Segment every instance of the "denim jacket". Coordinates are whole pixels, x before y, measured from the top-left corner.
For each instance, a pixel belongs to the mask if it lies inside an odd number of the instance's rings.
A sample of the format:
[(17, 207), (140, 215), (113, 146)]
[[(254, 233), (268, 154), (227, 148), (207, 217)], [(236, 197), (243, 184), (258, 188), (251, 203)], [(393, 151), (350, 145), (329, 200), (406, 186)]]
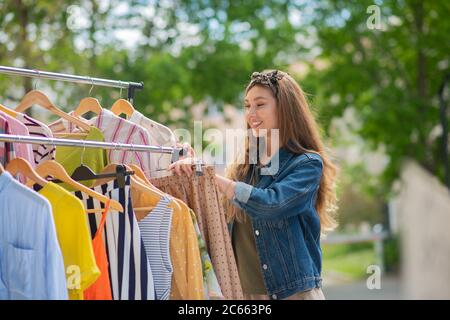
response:
[[(259, 182), (254, 186), (241, 182), (237, 182), (232, 203), (240, 208), (251, 218), (258, 255), (265, 286), (271, 299), (284, 299), (296, 293), (322, 287), (321, 271), (322, 261), (322, 254), (320, 246), (320, 221), (315, 207), (315, 203), (322, 174), (323, 163), (321, 157), (314, 153), (294, 154), (281, 147), (267, 166), (275, 168), (274, 162), (278, 162), (278, 167), (267, 174), (261, 175)], [(232, 233), (233, 223), (229, 226)]]

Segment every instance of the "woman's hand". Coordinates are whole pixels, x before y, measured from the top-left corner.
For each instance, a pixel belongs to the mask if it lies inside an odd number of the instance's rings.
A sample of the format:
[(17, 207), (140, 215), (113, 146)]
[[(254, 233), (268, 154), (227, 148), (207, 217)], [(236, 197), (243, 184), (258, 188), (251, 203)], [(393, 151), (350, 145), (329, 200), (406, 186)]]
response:
[(168, 170), (170, 170), (174, 173), (179, 176), (183, 174), (184, 173), (188, 175), (188, 176), (192, 176), (193, 170), (192, 166), (195, 165), (195, 158), (191, 157), (186, 157), (182, 159), (175, 162), (170, 165), (169, 164)]
[(234, 182), (234, 181), (216, 174), (215, 177), (216, 183), (219, 189), (219, 191), (225, 195), (227, 199), (232, 199), (234, 196), (235, 192), (235, 188), (236, 182)]
[(181, 156), (180, 155), (180, 160), (183, 159), (191, 157), (196, 157), (194, 149), (192, 148), (190, 144), (186, 142), (187, 143), (180, 144), (182, 143), (178, 143), (175, 145), (179, 148), (185, 148), (187, 151), (187, 155)]

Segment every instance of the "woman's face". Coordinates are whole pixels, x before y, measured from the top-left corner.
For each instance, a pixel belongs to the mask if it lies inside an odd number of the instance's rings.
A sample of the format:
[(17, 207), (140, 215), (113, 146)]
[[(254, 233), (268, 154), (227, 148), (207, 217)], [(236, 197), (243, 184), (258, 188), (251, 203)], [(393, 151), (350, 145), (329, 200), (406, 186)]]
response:
[(270, 89), (264, 86), (256, 85), (249, 90), (244, 101), (246, 120), (255, 137), (260, 137), (266, 135), (264, 134), (270, 135), (271, 129), (278, 129), (278, 119), (276, 101)]

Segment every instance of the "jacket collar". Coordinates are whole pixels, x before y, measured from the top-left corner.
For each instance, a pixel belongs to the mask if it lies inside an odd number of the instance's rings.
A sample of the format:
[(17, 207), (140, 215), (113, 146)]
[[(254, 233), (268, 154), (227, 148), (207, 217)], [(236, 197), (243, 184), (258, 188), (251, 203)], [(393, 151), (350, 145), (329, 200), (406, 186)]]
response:
[(284, 147), (281, 147), (274, 155), (270, 160), (268, 164), (264, 166), (261, 167), (261, 174), (264, 175), (270, 175), (274, 178), (278, 176), (282, 170), (293, 156), (294, 156), (294, 154)]

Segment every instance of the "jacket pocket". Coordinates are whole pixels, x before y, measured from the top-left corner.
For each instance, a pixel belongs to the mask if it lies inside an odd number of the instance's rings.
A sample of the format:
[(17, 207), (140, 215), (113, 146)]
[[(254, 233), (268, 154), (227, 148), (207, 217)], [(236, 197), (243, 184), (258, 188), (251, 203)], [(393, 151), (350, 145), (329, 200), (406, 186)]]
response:
[(12, 244), (8, 244), (7, 248), (6, 273), (6, 277), (8, 285), (7, 287), (9, 294), (9, 299), (16, 300), (32, 299), (33, 288), (32, 283), (32, 272), (36, 269), (32, 267), (35, 260), (35, 253), (33, 249), (29, 249), (21, 248)]

